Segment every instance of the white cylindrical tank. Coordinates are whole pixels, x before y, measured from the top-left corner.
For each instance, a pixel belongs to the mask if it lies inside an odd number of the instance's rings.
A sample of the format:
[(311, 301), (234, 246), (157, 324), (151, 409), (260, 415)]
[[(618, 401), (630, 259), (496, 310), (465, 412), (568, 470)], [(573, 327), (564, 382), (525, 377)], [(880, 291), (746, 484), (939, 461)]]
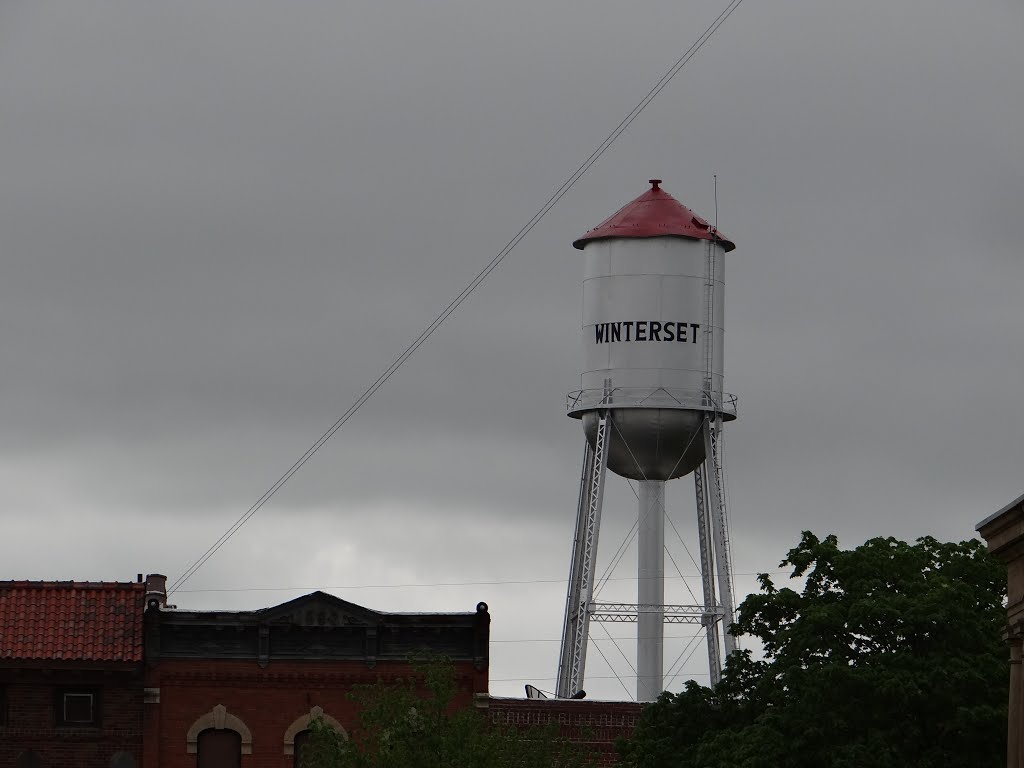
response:
[(581, 389), (569, 394), (568, 415), (582, 419), (588, 438), (593, 442), (600, 410), (611, 409), (613, 428), (607, 467), (619, 475), (640, 480), (667, 480), (690, 473), (704, 458), (704, 444), (697, 434), (705, 418), (735, 419), (735, 399), (723, 393), (724, 254), (736, 247), (704, 220), (660, 188), (660, 180), (651, 180), (652, 188), (572, 244), (585, 252), (582, 325), (584, 352)]

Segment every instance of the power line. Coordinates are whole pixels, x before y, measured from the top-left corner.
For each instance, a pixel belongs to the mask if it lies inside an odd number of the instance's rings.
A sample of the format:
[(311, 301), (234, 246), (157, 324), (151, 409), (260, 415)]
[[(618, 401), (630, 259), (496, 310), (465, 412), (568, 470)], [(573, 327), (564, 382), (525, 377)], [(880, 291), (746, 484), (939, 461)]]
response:
[(494, 270), (516, 246), (548, 213), (580, 179), (693, 57), (744, 0), (731, 0), (728, 5), (691, 46), (670, 68), (647, 94), (516, 234), (498, 253), (462, 290), (448, 305), (378, 377), (313, 445), (242, 515), (195, 561), (170, 586), (168, 594), (175, 592), (183, 585), (265, 504), (277, 493), (280, 489), (394, 374), (434, 333), (444, 322)]
[[(515, 678), (490, 678), (490, 682), (494, 683), (499, 682), (527, 682), (540, 680), (543, 681), (553, 681), (558, 678), (548, 675), (536, 675), (538, 676)], [(628, 679), (635, 679), (638, 675), (590, 675), (588, 674), (586, 678), (591, 680), (598, 679), (615, 679), (619, 680)], [(689, 674), (693, 677), (705, 677), (709, 676), (709, 672), (695, 672)]]
[[(565, 584), (565, 578), (555, 579), (506, 580), (480, 581), (420, 582), (381, 584), (364, 584), (333, 586), (306, 586), (207, 588), (175, 590), (183, 594), (203, 593), (266, 592), (281, 591), (285, 592), (298, 591), (338, 591), (366, 589), (423, 588), (481, 586), (525, 585), (540, 584)], [(770, 575), (783, 575), (791, 573), (785, 570), (770, 571), (740, 572), (734, 575), (747, 576), (757, 576), (764, 572)], [(693, 572), (692, 574), (666, 575), (665, 579), (676, 579), (697, 578), (701, 575)], [(608, 577), (604, 581), (638, 581), (637, 576)]]
[[(679, 675), (682, 671), (685, 665), (696, 651), (700, 643), (694, 644), (688, 655), (680, 662), (682, 656), (690, 646), (689, 642), (680, 654), (669, 668), (669, 672), (678, 665), (678, 667), (668, 682), (664, 684), (665, 690), (669, 687)], [(695, 634), (694, 641), (700, 636)]]
[[(524, 643), (561, 642), (561, 638), (527, 638), (495, 639), (491, 638), (490, 643), (502, 643), (507, 644)], [(603, 626), (603, 624), (598, 624), (606, 633), (609, 640), (615, 641), (622, 640), (633, 640), (636, 636), (611, 636)], [(688, 635), (666, 635), (664, 639), (691, 639), (696, 635), (690, 634)], [(626, 659), (628, 665), (633, 668), (633, 664)]]
[[(618, 652), (632, 672), (635, 674), (638, 672), (636, 668), (619, 645), (617, 641), (619, 639), (634, 639), (632, 638), (616, 638), (612, 636), (603, 623), (599, 623), (598, 625), (604, 633), (609, 641), (611, 641)], [(596, 645), (596, 638), (593, 638), (594, 641)], [(604, 661), (608, 662), (607, 657)]]
[[(610, 579), (610, 575), (624, 556), (627, 548), (637, 536), (640, 518), (639, 511), (637, 517), (629, 531), (613, 557), (611, 562), (598, 582), (594, 592), (595, 596), (599, 595)], [(628, 442), (617, 423), (613, 420), (612, 424), (644, 479), (647, 480), (646, 475), (629, 446)], [(690, 447), (697, 434), (695, 431), (686, 445), (669, 474), (673, 473)], [(640, 501), (640, 496), (632, 481), (626, 481), (638, 502)], [(678, 538), (695, 566), (697, 565), (685, 543), (676, 531)], [(662, 512), (675, 530), (675, 527), (668, 515), (667, 510), (663, 508)], [(684, 581), (687, 590), (693, 594), (688, 584)], [(676, 565), (676, 570), (682, 575)]]
[[(628, 688), (626, 686), (621, 676), (619, 676), (607, 657), (595, 641), (592, 645), (605, 662), (606, 665), (616, 678), (623, 689), (630, 698), (631, 700), (635, 700)], [(632, 677), (636, 677), (635, 673)]]

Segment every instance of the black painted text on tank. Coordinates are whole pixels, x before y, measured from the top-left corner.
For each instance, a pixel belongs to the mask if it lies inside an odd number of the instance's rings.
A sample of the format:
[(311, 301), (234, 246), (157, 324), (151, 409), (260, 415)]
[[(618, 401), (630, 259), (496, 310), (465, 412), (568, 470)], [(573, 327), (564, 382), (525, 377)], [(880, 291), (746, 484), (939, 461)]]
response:
[(696, 343), (700, 324), (679, 322), (647, 321), (622, 321), (595, 324), (595, 343), (600, 344), (624, 341), (652, 341), (657, 342)]

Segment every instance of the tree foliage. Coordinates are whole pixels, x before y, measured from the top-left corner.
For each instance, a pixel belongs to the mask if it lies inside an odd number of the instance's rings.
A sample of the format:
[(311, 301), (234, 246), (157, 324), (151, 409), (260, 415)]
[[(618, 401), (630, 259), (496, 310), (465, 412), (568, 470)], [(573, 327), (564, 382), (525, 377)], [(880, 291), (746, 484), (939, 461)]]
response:
[(776, 586), (767, 574), (760, 575), (761, 593), (749, 596), (740, 606), (733, 634), (755, 637), (763, 646), (763, 660), (746, 650), (729, 658), (721, 683), (712, 690), (691, 682), (682, 693), (664, 695), (646, 709), (632, 741), (622, 747), (625, 765), (647, 768), (992, 768), (1005, 762), (1008, 655), (1000, 634), (1005, 624), (1006, 571), (977, 540), (946, 544), (927, 536), (912, 544), (889, 538), (873, 539), (852, 550), (841, 550), (834, 535), (821, 540), (806, 532), (779, 567), (792, 566), (792, 577), (805, 580), (802, 591)]
[(433, 662), (419, 666), (419, 674), (393, 684), (380, 684), (358, 687), (352, 695), (359, 708), (359, 720), (348, 742), (324, 722), (313, 722), (310, 739), (301, 756), (302, 768), (584, 768), (591, 763), (576, 746), (565, 741), (549, 730), (541, 729), (520, 732), (514, 728), (489, 725), (483, 716), (471, 706), (456, 706), (457, 687), (453, 667), (447, 663)]

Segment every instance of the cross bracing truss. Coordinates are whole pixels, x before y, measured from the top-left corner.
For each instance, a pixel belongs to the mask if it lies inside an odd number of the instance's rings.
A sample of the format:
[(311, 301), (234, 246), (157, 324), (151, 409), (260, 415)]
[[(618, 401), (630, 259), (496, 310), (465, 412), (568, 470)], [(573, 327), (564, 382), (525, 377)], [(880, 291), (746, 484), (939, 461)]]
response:
[(708, 609), (703, 606), (666, 604), (662, 605), (627, 603), (591, 603), (588, 607), (591, 620), (600, 622), (621, 623), (636, 623), (639, 614), (662, 613), (664, 623), (691, 624), (704, 624), (708, 620), (719, 621), (725, 612), (720, 606)]

